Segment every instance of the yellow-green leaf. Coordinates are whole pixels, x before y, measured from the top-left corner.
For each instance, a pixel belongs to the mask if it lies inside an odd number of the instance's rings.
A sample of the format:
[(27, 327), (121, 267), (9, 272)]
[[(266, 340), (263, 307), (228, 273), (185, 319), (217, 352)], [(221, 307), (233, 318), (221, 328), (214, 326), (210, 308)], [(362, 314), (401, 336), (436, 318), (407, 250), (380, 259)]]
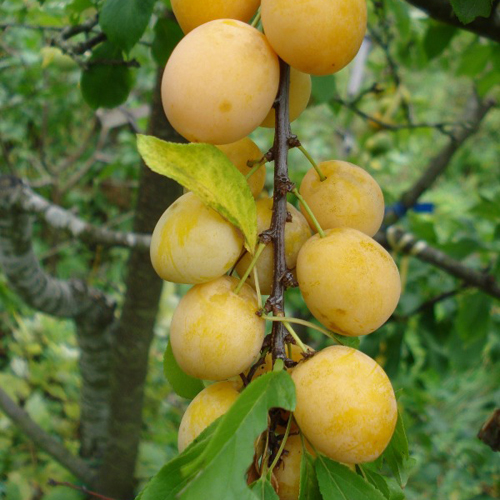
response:
[(195, 143), (187, 144), (170, 143), (151, 136), (138, 135), (137, 141), (140, 154), (148, 167), (155, 172), (173, 179), (196, 194), (207, 205), (214, 209), (239, 229), (244, 235), (246, 248), (253, 253), (257, 239), (257, 223), (255, 203), (249, 187), (244, 177), (222, 152), (212, 145)]

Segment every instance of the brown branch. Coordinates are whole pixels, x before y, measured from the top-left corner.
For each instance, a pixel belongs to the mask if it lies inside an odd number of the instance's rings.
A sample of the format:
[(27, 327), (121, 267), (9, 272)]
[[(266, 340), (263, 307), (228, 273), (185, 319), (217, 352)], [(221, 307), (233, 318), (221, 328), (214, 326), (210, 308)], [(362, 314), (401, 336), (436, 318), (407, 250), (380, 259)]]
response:
[(366, 113), (354, 104), (352, 104), (358, 100), (351, 101), (347, 101), (337, 96), (330, 99), (333, 101), (345, 107), (364, 119), (378, 125), (382, 128), (390, 131), (409, 130), (428, 128), (432, 128), (437, 130), (443, 134), (448, 136), (452, 136), (452, 130), (458, 126), (458, 123), (448, 122), (438, 122), (434, 123), (430, 122), (395, 124), (386, 122)]
[(48, 485), (57, 487), (61, 486), (69, 488), (83, 493), (90, 496), (97, 498), (101, 500), (114, 500), (113, 498), (105, 496), (90, 490), (83, 486), (78, 486), (68, 482), (64, 481), (58, 481), (50, 478), (47, 482)]
[(457, 288), (440, 294), (427, 300), (418, 306), (408, 313), (404, 315), (392, 315), (389, 319), (390, 321), (403, 322), (416, 315), (421, 313), (437, 304), (450, 298), (454, 297), (470, 286), (466, 282)]
[(34, 422), (26, 411), (20, 407), (0, 387), (0, 408), (13, 422), (18, 427), (22, 430), (25, 435), (29, 438), (40, 448), (46, 452), (69, 471), (87, 484), (93, 484), (94, 476), (92, 471), (83, 460), (73, 455), (58, 441), (53, 437), (48, 434)]
[(494, 6), (488, 18), (479, 17), (470, 23), (465, 25), (461, 23), (454, 13), (451, 4), (449, 0), (406, 0), (407, 2), (424, 11), (432, 18), (445, 23), (477, 34), (500, 43), (500, 14), (498, 5)]
[(495, 278), (490, 274), (473, 269), (454, 259), (443, 252), (430, 246), (422, 240), (418, 240), (412, 235), (394, 226), (390, 226), (385, 232), (380, 231), (375, 237), (378, 242), (387, 248), (393, 249), (414, 256), (420, 260), (428, 263), (465, 282), (467, 285), (478, 288), (487, 294), (495, 298), (500, 299), (500, 284), (496, 282)]
[[(289, 101), (290, 67), (280, 59), (280, 81), (278, 95), (274, 105), (276, 118), (275, 135), (273, 147), (274, 169), (274, 180), (273, 211), (270, 229), (261, 234), (261, 240), (272, 242), (274, 255), (274, 268), (272, 292), (266, 303), (266, 311), (273, 311), (273, 315), (284, 315), (284, 294), (287, 284), (290, 280), (290, 272), (287, 268), (285, 257), (285, 226), (287, 219), (287, 194), (293, 187), (288, 175), (288, 167), (287, 160), (288, 152), (294, 138), (291, 134), (289, 116)], [(273, 322), (271, 337), (271, 347), (273, 359), (287, 359), (285, 345), (286, 330), (281, 322)]]
[(0, 198), (3, 190), (8, 188), (10, 195), (10, 207), (20, 213), (36, 215), (41, 218), (49, 225), (55, 229), (64, 231), (83, 242), (102, 245), (107, 247), (114, 246), (129, 248), (149, 249), (151, 236), (147, 234), (114, 231), (94, 226), (59, 206), (51, 203), (47, 200), (34, 192), (20, 180), (14, 177), (0, 176)]
[(388, 211), (385, 218), (384, 223), (388, 225), (395, 223), (405, 211), (414, 206), (425, 191), (431, 187), (437, 179), (449, 166), (454, 155), (467, 139), (477, 132), (481, 123), (491, 109), (496, 105), (496, 101), (492, 99), (478, 100), (476, 96), (473, 96), (471, 109), (468, 109), (463, 119), (465, 126), (460, 127), (440, 152), (430, 160), (424, 172), (415, 184), (407, 191), (402, 195), (399, 204), (401, 209), (397, 211)]
[(485, 423), (482, 427), (478, 434), (478, 438), (491, 448), (494, 451), (500, 451), (500, 409), (496, 409), (490, 417)]

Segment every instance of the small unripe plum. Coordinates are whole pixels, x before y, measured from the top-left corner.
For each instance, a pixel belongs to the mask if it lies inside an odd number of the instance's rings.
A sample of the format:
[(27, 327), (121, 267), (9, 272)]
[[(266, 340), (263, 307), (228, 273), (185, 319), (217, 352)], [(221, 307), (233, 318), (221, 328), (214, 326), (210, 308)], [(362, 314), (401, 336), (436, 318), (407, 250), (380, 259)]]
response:
[(239, 395), (236, 384), (228, 381), (214, 383), (202, 390), (191, 402), (183, 415), (179, 429), (178, 438), (178, 448), (180, 453), (202, 432), (213, 422), (218, 418), (227, 412)]
[(325, 238), (316, 235), (309, 239), (300, 250), (297, 262), (297, 275), (300, 289), (307, 306), (313, 315), (328, 328), (335, 332), (349, 336), (357, 336), (369, 334), (381, 326), (395, 310), (400, 297), (401, 285), (398, 269), (392, 258), (386, 250), (371, 238), (354, 229), (343, 228), (325, 230)]
[[(262, 159), (263, 155), (256, 143), (248, 137), (229, 144), (215, 146), (224, 153), (245, 177), (251, 170), (247, 163), (249, 161), (258, 161)], [(255, 198), (260, 194), (265, 184), (266, 170), (265, 165), (262, 165), (247, 181), (253, 196)]]
[[(300, 192), (311, 209), (314, 215), (323, 229), (346, 227), (356, 229), (370, 236), (375, 235), (382, 223), (384, 215), (384, 201), (381, 189), (371, 175), (361, 168), (349, 162), (333, 160), (322, 162), (318, 166), (326, 179), (321, 181), (315, 169), (311, 168), (303, 178), (300, 188)], [(305, 210), (301, 205), (301, 210), (314, 231), (315, 227)]]
[[(292, 270), (296, 268), (297, 257), (300, 249), (305, 242), (309, 239), (311, 232), (307, 222), (301, 213), (292, 205), (288, 202), (287, 210), (292, 216), (292, 221), (285, 224), (285, 255), (287, 267)], [(258, 260), (256, 266), (259, 282), (260, 289), (262, 293), (267, 295), (271, 293), (273, 278), (273, 269), (274, 263), (273, 248), (273, 244), (271, 243), (265, 247)], [(272, 215), (273, 198), (263, 198), (256, 201), (257, 215), (257, 230), (258, 234), (270, 227)], [(252, 259), (251, 255), (247, 253), (237, 262), (236, 269), (240, 277), (244, 274)], [(253, 273), (248, 277), (248, 282), (255, 287)]]
[[(299, 71), (294, 68), (291, 68), (290, 73), (289, 107), (289, 118), (291, 123), (298, 118), (306, 108), (310, 99), (312, 84), (310, 75)], [(273, 106), (267, 116), (260, 126), (270, 128), (275, 128), (275, 110)]]
[(183, 38), (174, 50), (166, 65), (162, 81), (162, 102), (168, 120), (179, 133), (191, 142), (205, 142), (218, 145), (231, 143), (240, 140), (260, 125), (268, 113), (276, 97), (279, 81), (279, 64), (277, 56), (262, 33), (241, 21), (225, 19), (208, 22), (198, 27)]
[(343, 346), (331, 346), (299, 364), (291, 373), (296, 389), (297, 403), (294, 416), (302, 432), (317, 450), (336, 461), (348, 464), (371, 462), (380, 456), (390, 441), (394, 431), (397, 419), (397, 406), (394, 392), (389, 379), (381, 367), (371, 358), (357, 350)]
[[(283, 453), (281, 457), (282, 459), (278, 466), (272, 471), (278, 483), (278, 495), (281, 500), (296, 500), (299, 498), (300, 480), (300, 469), (303, 451), (301, 435), (295, 434), (288, 436), (285, 446), (286, 453)], [(312, 453), (312, 450), (308, 448), (309, 453)]]
[[(273, 370), (272, 353), (268, 352), (264, 359), (264, 363), (258, 366), (252, 378), (252, 380), (264, 374), (269, 372)], [(288, 350), (288, 346), (286, 352), (289, 358), (298, 363), (300, 361), (304, 359), (303, 352), (299, 346), (295, 344), (289, 344), (291, 352), (290, 354)], [(309, 346), (305, 345), (312, 353), (313, 351)]]
[(262, 0), (261, 5), (262, 21), (265, 33), (271, 45), (281, 58), (291, 66), (303, 72), (318, 75), (332, 74), (340, 70), (352, 60), (360, 48), (366, 29), (367, 12), (365, 0)]
[(224, 380), (245, 372), (258, 357), (264, 339), (265, 321), (255, 314), (259, 308), (255, 291), (245, 283), (237, 295), (234, 291), (239, 282), (236, 278), (224, 276), (210, 282), (193, 286), (181, 300), (174, 313), (170, 329), (170, 339), (174, 356), (182, 370), (193, 377), (209, 380)]
[(187, 33), (199, 26), (213, 20), (226, 18), (239, 20), (245, 22), (249, 21), (255, 13), (260, 3), (260, 0), (232, 0), (229, 2), (226, 0), (171, 0), (172, 8), (176, 18), (184, 33)]
[(173, 282), (193, 284), (206, 282), (223, 275), (233, 266), (241, 253), (243, 246), (243, 239), (239, 231), (217, 212), (207, 206), (193, 193), (189, 192), (180, 197), (166, 210), (157, 223), (152, 236), (150, 251), (151, 261), (155, 270), (162, 279)]

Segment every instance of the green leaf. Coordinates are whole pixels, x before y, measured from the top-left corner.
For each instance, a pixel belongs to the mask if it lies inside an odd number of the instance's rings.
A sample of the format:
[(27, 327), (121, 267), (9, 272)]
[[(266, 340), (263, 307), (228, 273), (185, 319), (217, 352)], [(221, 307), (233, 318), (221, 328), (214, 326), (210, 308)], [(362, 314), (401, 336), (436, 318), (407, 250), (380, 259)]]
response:
[(357, 349), (359, 347), (360, 343), (360, 338), (358, 337), (351, 337), (345, 336), (338, 334), (332, 333), (332, 338), (334, 338), (339, 343), (342, 345), (350, 347)]
[(150, 169), (162, 175), (172, 178), (188, 189), (194, 192), (204, 203), (218, 212), (230, 222), (241, 230), (245, 239), (245, 246), (250, 252), (254, 251), (257, 239), (257, 222), (255, 201), (244, 177), (227, 157), (213, 145), (205, 144), (180, 144), (166, 142), (151, 136), (138, 135), (137, 140), (139, 152)]
[(321, 76), (323, 77), (312, 76), (312, 96), (314, 100), (315, 104), (321, 104), (328, 101), (337, 94), (335, 75), (330, 75), (328, 76)]
[(209, 443), (195, 462), (183, 468), (183, 475), (196, 474), (183, 491), (180, 498), (194, 500), (201, 498), (220, 498), (220, 492), (224, 490), (226, 498), (253, 499), (254, 496), (246, 484), (245, 475), (254, 455), (254, 443), (259, 434), (266, 429), (269, 409), (277, 407), (292, 411), (296, 405), (295, 387), (289, 374), (284, 371), (276, 372), (272, 371), (258, 378), (245, 389), (229, 410), (222, 418)]
[(410, 458), (409, 453), (408, 442), (401, 413), (398, 411), (398, 418), (394, 434), (388, 446), (382, 455), (395, 476), (396, 479), (402, 488), (406, 485), (409, 475), (410, 470), (412, 469), (415, 463), (414, 459)]
[(314, 458), (307, 451), (304, 446), (301, 459), (300, 476), (300, 487), (298, 500), (321, 500), (321, 496), (314, 466)]
[(333, 500), (385, 500), (383, 495), (371, 484), (342, 464), (333, 461), (323, 456), (319, 455), (315, 462), (315, 466), (321, 493), (324, 499)]
[(431, 60), (440, 55), (447, 47), (456, 33), (457, 33), (457, 28), (446, 24), (431, 21), (423, 40), (423, 48), (429, 60)]
[(175, 392), (180, 396), (189, 399), (193, 399), (204, 387), (203, 382), (199, 379), (190, 376), (183, 372), (175, 359), (170, 341), (165, 352), (163, 364), (164, 374)]
[(255, 494), (255, 498), (262, 500), (280, 500), (274, 489), (270, 481), (267, 476), (262, 476), (261, 478), (253, 483), (250, 488), (253, 493)]
[(458, 334), (466, 344), (487, 336), (489, 331), (491, 315), (490, 310), (492, 302), (489, 297), (482, 293), (475, 291), (462, 297), (459, 302), (460, 304), (455, 324)]
[[(100, 64), (95, 64), (90, 66), (87, 70), (83, 71), (80, 82), (82, 94), (86, 102), (94, 109), (101, 107), (110, 108), (116, 107), (126, 100), (132, 87), (132, 80), (129, 68), (125, 66)], [(105, 42), (94, 49), (92, 56), (89, 61), (110, 60), (123, 60), (122, 54), (120, 49), (109, 42)]]
[(492, 54), (492, 50), (490, 46), (476, 43), (465, 50), (462, 54), (460, 63), (457, 69), (456, 74), (460, 76), (465, 76), (474, 77), (482, 73), (486, 66), (491, 60)]
[(485, 17), (489, 17), (491, 10), (492, 0), (451, 0), (451, 4), (455, 13), (462, 24), (467, 24), (473, 21), (477, 16)]
[(362, 471), (365, 478), (388, 499), (390, 499), (390, 490), (386, 480), (383, 476), (368, 468), (361, 465), (359, 465)]
[(178, 42), (180, 41), (183, 36), (183, 32), (177, 22), (169, 18), (159, 18), (154, 28), (155, 35), (152, 44), (151, 51), (156, 63), (160, 66), (164, 66)]
[(110, 41), (127, 52), (139, 41), (147, 26), (153, 10), (155, 0), (106, 0), (99, 17), (99, 23), (102, 29)]

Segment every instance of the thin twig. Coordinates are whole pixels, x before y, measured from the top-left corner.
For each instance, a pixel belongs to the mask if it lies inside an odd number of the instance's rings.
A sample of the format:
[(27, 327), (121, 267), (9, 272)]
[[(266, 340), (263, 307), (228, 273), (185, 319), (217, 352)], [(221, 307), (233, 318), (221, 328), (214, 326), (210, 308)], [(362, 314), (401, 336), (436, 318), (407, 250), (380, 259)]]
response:
[(113, 500), (115, 499), (100, 494), (92, 491), (83, 486), (78, 486), (68, 482), (63, 481), (63, 482), (52, 479), (48, 479), (47, 484), (50, 486), (61, 486), (70, 488), (76, 491), (78, 491), (102, 500)]

